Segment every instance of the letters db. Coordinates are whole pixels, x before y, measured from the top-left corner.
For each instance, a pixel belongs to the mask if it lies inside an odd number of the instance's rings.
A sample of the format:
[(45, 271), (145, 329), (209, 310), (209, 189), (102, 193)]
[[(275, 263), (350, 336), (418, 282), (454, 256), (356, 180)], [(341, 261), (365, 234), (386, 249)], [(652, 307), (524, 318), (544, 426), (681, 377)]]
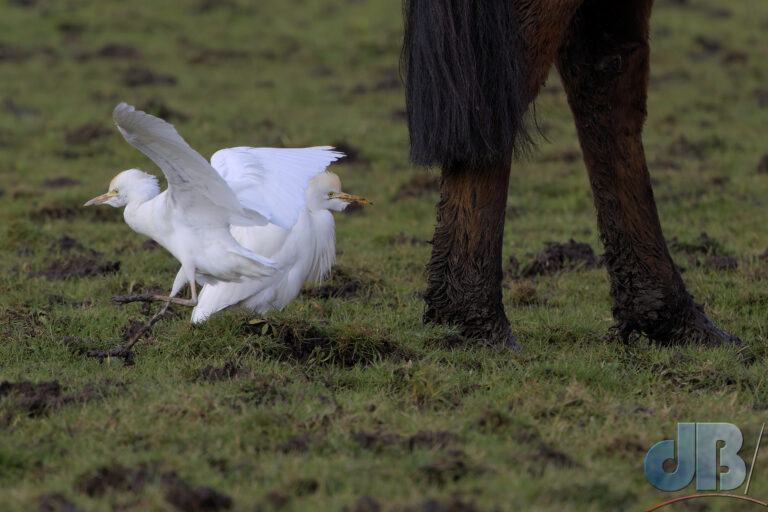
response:
[[(678, 423), (677, 444), (677, 454), (675, 454), (675, 440), (665, 440), (657, 443), (647, 452), (644, 465), (645, 474), (650, 483), (657, 488), (664, 491), (678, 491), (689, 485), (695, 474), (697, 490), (717, 490), (718, 478), (721, 491), (732, 490), (738, 487), (744, 482), (746, 475), (745, 462), (738, 454), (743, 442), (743, 437), (739, 427), (729, 423)], [(662, 464), (668, 459), (677, 459), (677, 466), (674, 472), (666, 472)], [(719, 467), (728, 467), (728, 472), (718, 472)], [(718, 448), (718, 442), (725, 442), (724, 446)]]

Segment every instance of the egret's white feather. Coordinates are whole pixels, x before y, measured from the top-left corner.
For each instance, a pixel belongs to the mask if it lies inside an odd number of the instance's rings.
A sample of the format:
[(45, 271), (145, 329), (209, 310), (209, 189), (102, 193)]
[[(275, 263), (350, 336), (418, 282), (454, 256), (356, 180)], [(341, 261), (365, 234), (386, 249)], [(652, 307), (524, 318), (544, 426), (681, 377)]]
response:
[[(244, 211), (235, 193), (217, 171), (178, 134), (173, 125), (161, 119), (137, 110), (132, 106), (122, 103), (113, 110), (114, 122), (126, 141), (143, 153), (160, 167), (167, 179), (169, 199), (191, 214), (198, 212), (208, 203), (221, 210), (218, 214), (226, 217), (224, 222), (241, 224), (262, 225), (267, 223), (266, 217), (255, 211)], [(205, 217), (210, 217), (210, 211)]]
[(299, 213), (305, 210), (305, 194), (310, 179), (324, 171), (330, 163), (344, 156), (329, 146), (304, 148), (264, 148), (238, 147), (219, 150), (211, 158), (211, 164), (220, 174), (235, 193), (241, 206), (248, 212), (255, 212), (267, 218), (269, 222), (288, 230), (296, 223)]
[(238, 283), (220, 282), (204, 286), (192, 315), (192, 323), (203, 322), (214, 313), (235, 305), (242, 305), (255, 312), (262, 314), (270, 310), (282, 309), (299, 294), (303, 284), (317, 282), (326, 277), (330, 271), (335, 258), (335, 224), (331, 210), (343, 210), (347, 204), (331, 197), (328, 192), (340, 192), (340, 182), (334, 174), (326, 172), (313, 178), (306, 193), (307, 211), (300, 212), (297, 221), (289, 231), (274, 224), (250, 227), (233, 226), (230, 231), (237, 242), (248, 249), (275, 260), (281, 271), (262, 279), (245, 279)]

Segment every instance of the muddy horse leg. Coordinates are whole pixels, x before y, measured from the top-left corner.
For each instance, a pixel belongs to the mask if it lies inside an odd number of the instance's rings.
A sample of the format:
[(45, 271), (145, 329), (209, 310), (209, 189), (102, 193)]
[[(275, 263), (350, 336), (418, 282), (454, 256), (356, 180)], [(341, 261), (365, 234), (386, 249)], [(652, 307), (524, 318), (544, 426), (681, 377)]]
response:
[(594, 198), (600, 235), (605, 248), (605, 259), (610, 278), (613, 313), (620, 334), (625, 340), (633, 332), (643, 332), (652, 339), (664, 342), (691, 341), (712, 345), (738, 340), (712, 324), (687, 291), (666, 246), (654, 200), (641, 137), (646, 111), (646, 97), (649, 68), (648, 30), (652, 0), (593, 0), (584, 4), (575, 15), (558, 53), (557, 63), (574, 116)]
[(437, 208), (437, 225), (434, 232), (432, 256), (427, 266), (427, 280), (425, 321), (460, 325), (463, 335), (513, 349), (518, 348), (503, 309), (502, 300), (502, 269), (501, 256), (510, 164), (510, 160), (502, 160), (493, 164), (486, 164), (482, 171), (466, 165), (443, 169), (441, 199)]
[(480, 2), (469, 0), (406, 0), (406, 36), (403, 57), (407, 74), (406, 93), (412, 160), (420, 165), (439, 165), (442, 170), (441, 200), (438, 205), (432, 255), (428, 265), (425, 320), (460, 326), (464, 335), (498, 346), (518, 348), (503, 310), (501, 284), (502, 276), (501, 253), (510, 167), (515, 146), (526, 142), (523, 114), (544, 81), (572, 16), (582, 0), (559, 0)]

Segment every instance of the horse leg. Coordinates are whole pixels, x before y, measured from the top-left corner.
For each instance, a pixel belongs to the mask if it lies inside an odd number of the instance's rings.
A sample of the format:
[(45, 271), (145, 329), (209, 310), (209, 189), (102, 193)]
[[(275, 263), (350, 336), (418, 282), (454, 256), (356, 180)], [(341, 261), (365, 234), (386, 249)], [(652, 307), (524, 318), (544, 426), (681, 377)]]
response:
[(605, 262), (610, 276), (613, 311), (619, 334), (626, 340), (632, 332), (641, 332), (656, 340), (664, 342), (688, 340), (713, 345), (738, 340), (713, 325), (688, 293), (666, 246), (655, 204), (641, 138), (642, 128), (646, 114), (646, 100), (649, 65), (648, 31), (652, 0), (593, 0), (584, 4), (575, 15), (558, 53), (557, 62), (574, 116), (594, 198), (600, 235), (605, 248)]
[(502, 306), (502, 268), (501, 255), (510, 165), (509, 159), (485, 165), (481, 171), (469, 165), (443, 169), (441, 185), (441, 199), (437, 208), (437, 223), (433, 238), (433, 250), (427, 267), (426, 311), (424, 317), (425, 321), (459, 325), (466, 336), (509, 348), (518, 349)]
[(511, 144), (526, 140), (521, 118), (546, 78), (570, 19), (582, 0), (541, 0), (537, 2), (497, 2), (477, 3), (461, 0), (435, 3), (430, 0), (410, 0), (407, 8), (405, 57), (408, 74), (406, 92), (411, 140), (411, 156), (415, 163), (442, 166), (441, 192), (431, 258), (427, 266), (427, 280), (425, 321), (458, 325), (464, 335), (499, 346), (518, 348), (504, 312), (502, 301), (502, 272), (501, 255), (509, 175), (512, 158)]

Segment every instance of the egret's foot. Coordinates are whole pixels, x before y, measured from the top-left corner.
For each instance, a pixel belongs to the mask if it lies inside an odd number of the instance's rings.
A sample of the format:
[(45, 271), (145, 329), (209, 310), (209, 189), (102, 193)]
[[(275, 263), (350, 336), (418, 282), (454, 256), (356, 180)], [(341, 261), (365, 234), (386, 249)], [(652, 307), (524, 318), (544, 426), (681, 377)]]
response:
[(119, 296), (113, 296), (111, 301), (121, 304), (136, 302), (163, 302), (181, 305), (185, 306), (194, 307), (198, 304), (196, 299), (184, 299), (176, 297), (172, 297), (153, 294), (137, 294), (139, 295)]
[(98, 358), (102, 360), (112, 357), (116, 357), (122, 359), (127, 364), (133, 364), (133, 355), (132, 348), (139, 340), (143, 335), (151, 331), (153, 325), (161, 319), (166, 313), (171, 301), (166, 301), (163, 307), (156, 313), (140, 328), (134, 333), (128, 341), (111, 349), (106, 351), (100, 350), (93, 350), (88, 353), (89, 356)]

